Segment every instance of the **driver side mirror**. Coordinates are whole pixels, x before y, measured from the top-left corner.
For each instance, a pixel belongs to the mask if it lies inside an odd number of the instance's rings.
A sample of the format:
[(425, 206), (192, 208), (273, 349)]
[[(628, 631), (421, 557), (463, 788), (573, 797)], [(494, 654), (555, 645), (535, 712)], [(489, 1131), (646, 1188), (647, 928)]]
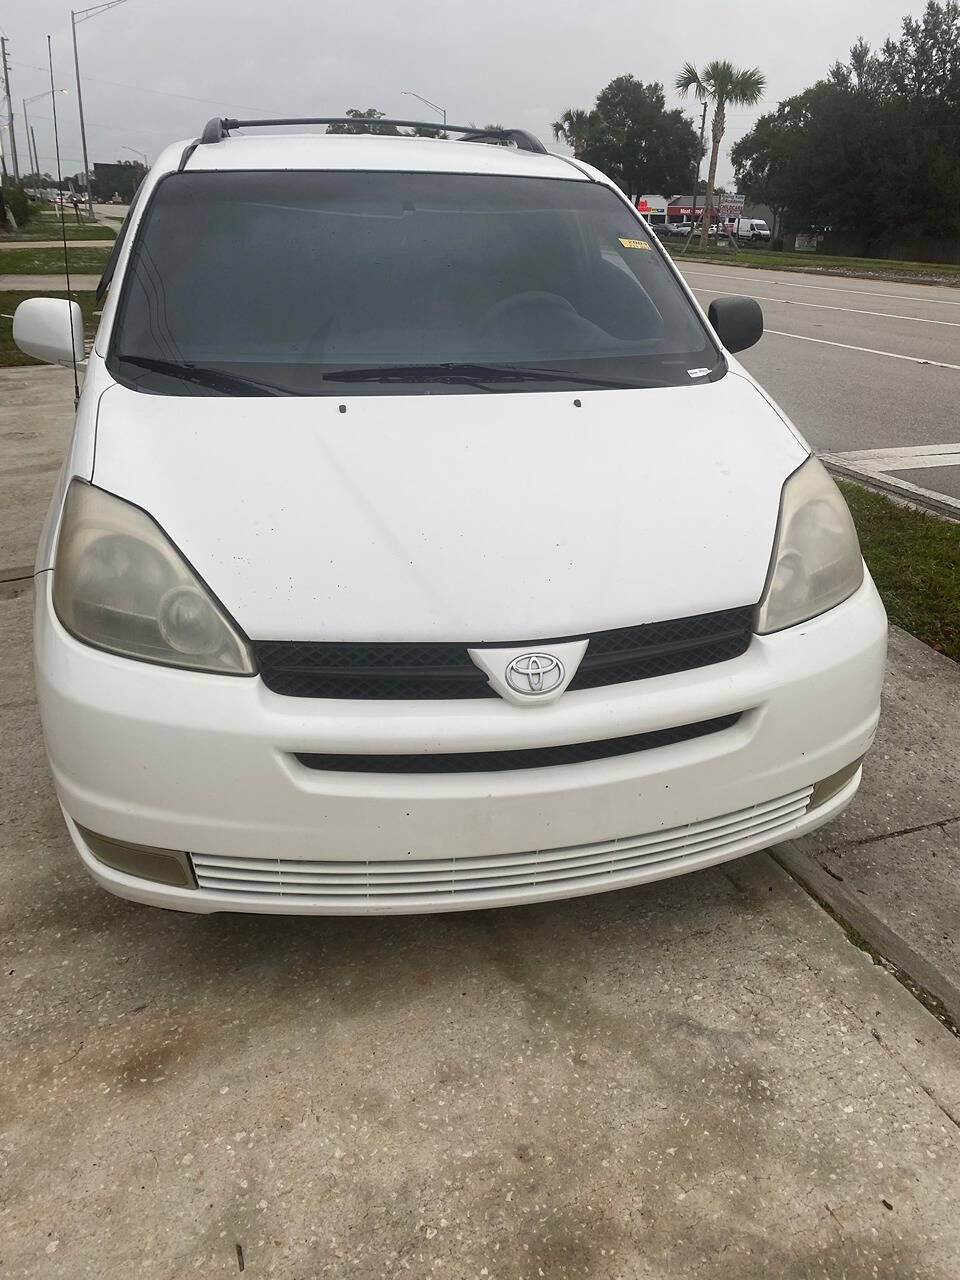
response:
[(726, 349), (732, 353), (751, 347), (758, 342), (763, 333), (764, 326), (762, 309), (755, 299), (742, 296), (725, 296), (714, 299), (709, 305), (708, 319)]
[(71, 367), (75, 358), (78, 364), (84, 360), (84, 339), (82, 314), (78, 303), (60, 298), (33, 298), (22, 301), (15, 311), (13, 321), (13, 340), (23, 353), (45, 362)]

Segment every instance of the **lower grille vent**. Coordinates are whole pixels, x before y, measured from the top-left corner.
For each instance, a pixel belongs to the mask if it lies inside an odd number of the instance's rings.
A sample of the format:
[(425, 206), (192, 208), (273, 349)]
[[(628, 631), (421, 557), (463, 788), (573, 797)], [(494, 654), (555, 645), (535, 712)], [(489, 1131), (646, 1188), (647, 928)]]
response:
[(740, 719), (740, 712), (701, 722), (613, 739), (534, 748), (464, 753), (374, 754), (335, 754), (297, 753), (296, 759), (307, 768), (324, 771), (423, 775), (489, 772), (557, 766), (610, 758), (670, 745), (722, 731), (734, 725)]

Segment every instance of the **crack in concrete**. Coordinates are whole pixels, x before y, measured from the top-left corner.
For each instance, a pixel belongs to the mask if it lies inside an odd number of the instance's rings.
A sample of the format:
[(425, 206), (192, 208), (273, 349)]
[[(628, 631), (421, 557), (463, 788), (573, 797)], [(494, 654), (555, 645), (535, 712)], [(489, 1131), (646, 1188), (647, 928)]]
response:
[(940, 1102), (931, 1089), (922, 1082), (918, 1080), (916, 1082), (918, 1086), (930, 1099), (942, 1114), (960, 1131), (960, 1118), (955, 1116)]
[(844, 848), (862, 847), (866, 845), (938, 828), (943, 830), (955, 823), (960, 823), (960, 816), (950, 816), (942, 819), (856, 839), (847, 839), (822, 851), (816, 855), (817, 861), (826, 856), (840, 852)]

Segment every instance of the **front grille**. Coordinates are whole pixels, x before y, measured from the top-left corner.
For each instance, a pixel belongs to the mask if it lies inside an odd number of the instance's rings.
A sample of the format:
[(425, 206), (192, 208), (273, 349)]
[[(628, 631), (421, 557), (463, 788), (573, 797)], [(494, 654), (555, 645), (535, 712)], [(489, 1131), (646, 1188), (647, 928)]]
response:
[[(471, 646), (466, 642), (340, 642), (260, 641), (254, 645), (263, 682), (275, 693), (297, 697), (353, 699), (459, 699), (497, 697), (482, 671), (472, 662), (467, 647), (498, 648), (500, 644)], [(585, 655), (568, 689), (574, 691), (633, 681), (697, 668), (738, 657), (747, 650), (752, 636), (753, 605), (696, 616), (600, 632), (591, 635)], [(531, 650), (585, 637), (529, 641)], [(501, 647), (526, 647), (528, 642), (515, 641)]]
[(575, 764), (625, 755), (674, 744), (721, 731), (734, 725), (741, 716), (736, 713), (697, 723), (606, 740), (531, 748), (462, 753), (375, 754), (337, 754), (297, 753), (296, 759), (308, 768), (325, 771), (424, 775), (502, 771)]
[(807, 810), (812, 787), (808, 786), (784, 796), (717, 817), (649, 833), (576, 846), (478, 857), (363, 861), (322, 861), (193, 854), (192, 861), (199, 888), (238, 906), (285, 902), (293, 908), (341, 913), (425, 911), (497, 905), (523, 895), (528, 900), (602, 891), (707, 865), (777, 842)]

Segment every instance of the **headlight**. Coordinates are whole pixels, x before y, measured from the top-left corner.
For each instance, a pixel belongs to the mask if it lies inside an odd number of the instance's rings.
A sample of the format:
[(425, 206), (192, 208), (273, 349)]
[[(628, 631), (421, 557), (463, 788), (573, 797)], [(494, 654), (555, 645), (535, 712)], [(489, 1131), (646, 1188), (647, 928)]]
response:
[(224, 674), (253, 674), (256, 670), (246, 641), (157, 524), (143, 510), (76, 478), (68, 488), (58, 542), (53, 579), (53, 603), (60, 621), (77, 638), (93, 646), (128, 657), (169, 665)]
[(863, 582), (863, 564), (854, 523), (842, 495), (822, 464), (811, 456), (784, 484), (774, 548), (764, 594), (759, 606), (756, 631), (761, 634), (775, 632), (821, 614), (851, 596)]

